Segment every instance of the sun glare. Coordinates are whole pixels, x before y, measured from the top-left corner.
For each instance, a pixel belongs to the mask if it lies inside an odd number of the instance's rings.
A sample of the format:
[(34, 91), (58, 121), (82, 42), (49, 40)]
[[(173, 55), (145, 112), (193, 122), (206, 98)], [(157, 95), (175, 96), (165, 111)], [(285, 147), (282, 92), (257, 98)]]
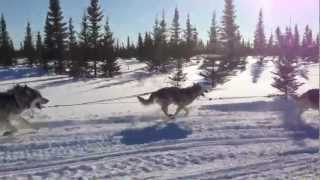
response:
[(268, 11), (271, 5), (272, 4), (269, 4), (273, 2), (269, 0), (258, 0), (259, 4), (264, 11)]

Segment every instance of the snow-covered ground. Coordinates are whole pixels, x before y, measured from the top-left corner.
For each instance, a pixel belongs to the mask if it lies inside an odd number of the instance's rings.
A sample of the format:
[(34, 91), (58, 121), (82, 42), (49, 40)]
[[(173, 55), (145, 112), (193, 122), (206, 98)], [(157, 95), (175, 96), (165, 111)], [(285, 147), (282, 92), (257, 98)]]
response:
[[(255, 96), (263, 96), (278, 93), (271, 85), (274, 68), (272, 61), (260, 65), (254, 57), (248, 57), (247, 69), (239, 73), (228, 82), (207, 94), (205, 98), (200, 98), (191, 105), (192, 109), (188, 117), (180, 116), (174, 122), (162, 123), (160, 108), (156, 105), (148, 107), (141, 106), (135, 97), (78, 106), (51, 107), (55, 105), (70, 105), (128, 96), (150, 92), (169, 85), (168, 74), (147, 73), (145, 65), (134, 60), (121, 60), (122, 74), (112, 79), (98, 79), (77, 81), (65, 76), (17, 77), (0, 82), (0, 90), (4, 91), (17, 83), (25, 83), (38, 90), (50, 100), (49, 107), (33, 113), (28, 112), (24, 114), (39, 130), (35, 132), (21, 132), (14, 136), (0, 138), (0, 179), (138, 179), (264, 179), (320, 179), (319, 139), (318, 127), (319, 117), (317, 112), (311, 111), (304, 113), (301, 120), (295, 116), (295, 103), (286, 102), (278, 98), (255, 98), (225, 99), (210, 101), (209, 98)], [(201, 58), (192, 60), (185, 68), (187, 76), (186, 86), (201, 80), (199, 67), (203, 64)], [(319, 76), (318, 65), (307, 65), (309, 80), (300, 79), (306, 83), (299, 89), (299, 94), (310, 88), (319, 87)], [(3, 81), (7, 77), (0, 77)]]

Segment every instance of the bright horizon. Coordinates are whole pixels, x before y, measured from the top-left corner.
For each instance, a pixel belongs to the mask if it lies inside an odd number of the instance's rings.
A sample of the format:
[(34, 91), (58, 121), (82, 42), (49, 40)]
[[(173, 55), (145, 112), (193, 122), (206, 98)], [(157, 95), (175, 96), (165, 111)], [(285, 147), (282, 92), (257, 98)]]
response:
[[(192, 24), (196, 26), (199, 33), (199, 37), (205, 41), (208, 39), (208, 33), (211, 21), (213, 11), (216, 11), (218, 24), (220, 24), (222, 14), (224, 7), (224, 0), (143, 0), (100, 0), (100, 4), (103, 10), (104, 15), (109, 17), (110, 25), (115, 37), (123, 41), (129, 36), (135, 41), (139, 32), (143, 33), (147, 31), (151, 31), (156, 17), (161, 17), (162, 8), (165, 10), (168, 27), (170, 27), (172, 19), (174, 8), (178, 7), (180, 14), (180, 26), (185, 29), (185, 22), (187, 14), (190, 14)], [(309, 25), (313, 31), (314, 38), (319, 31), (319, 4), (317, 0), (307, 0), (303, 1), (299, 0), (235, 0), (236, 16), (236, 22), (240, 27), (240, 32), (246, 40), (252, 40), (258, 18), (259, 9), (262, 8), (264, 13), (264, 20), (266, 36), (269, 37), (270, 33), (274, 31), (277, 26), (284, 28), (289, 25), (293, 26), (298, 23), (301, 37), (306, 25)], [(30, 0), (26, 1), (16, 0), (2, 0), (0, 3), (0, 13), (4, 14), (7, 24), (10, 36), (14, 41), (15, 47), (18, 48), (20, 43), (24, 39), (26, 22), (30, 21), (34, 36), (37, 31), (43, 32), (45, 17), (48, 10), (48, 4), (49, 0)], [(71, 17), (73, 18), (75, 27), (78, 32), (82, 15), (86, 8), (89, 4), (90, 0), (60, 0), (65, 22)]]

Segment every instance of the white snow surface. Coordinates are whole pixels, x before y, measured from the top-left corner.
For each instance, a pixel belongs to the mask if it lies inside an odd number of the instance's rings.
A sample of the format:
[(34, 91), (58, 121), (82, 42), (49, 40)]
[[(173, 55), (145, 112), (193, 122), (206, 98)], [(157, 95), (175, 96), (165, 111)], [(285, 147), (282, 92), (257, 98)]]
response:
[[(320, 168), (318, 132), (319, 119), (318, 112), (311, 110), (304, 113), (300, 119), (296, 113), (297, 107), (293, 101), (285, 101), (280, 98), (256, 97), (280, 93), (271, 86), (274, 67), (271, 56), (262, 64), (257, 64), (258, 58), (249, 56), (246, 70), (239, 72), (226, 83), (217, 87), (191, 104), (191, 113), (187, 116), (179, 115), (175, 121), (165, 122), (159, 106), (154, 104), (148, 107), (140, 105), (135, 96), (169, 86), (169, 74), (151, 73), (146, 70), (146, 65), (135, 60), (120, 60), (122, 74), (110, 79), (75, 80), (66, 76), (45, 76), (0, 81), (0, 91), (5, 91), (17, 83), (26, 84), (40, 91), (42, 95), (50, 100), (48, 107), (41, 110), (28, 111), (23, 114), (38, 130), (34, 131), (22, 130), (12, 136), (0, 137), (0, 179), (12, 180), (37, 179), (129, 179), (222, 179), (320, 179)], [(199, 74), (203, 60), (200, 55), (184, 66), (188, 81), (184, 82), (185, 87), (204, 80)], [(306, 84), (299, 88), (299, 94), (311, 88), (319, 88), (319, 64), (309, 64), (302, 68), (307, 69), (309, 79), (298, 78)], [(97, 103), (78, 105), (83, 103), (104, 100), (111, 100)], [(215, 99), (226, 97), (248, 97), (229, 99)], [(53, 107), (56, 105), (71, 105), (73, 106)], [(131, 97), (115, 100), (110, 99), (132, 96)], [(174, 106), (169, 111), (175, 111)]]

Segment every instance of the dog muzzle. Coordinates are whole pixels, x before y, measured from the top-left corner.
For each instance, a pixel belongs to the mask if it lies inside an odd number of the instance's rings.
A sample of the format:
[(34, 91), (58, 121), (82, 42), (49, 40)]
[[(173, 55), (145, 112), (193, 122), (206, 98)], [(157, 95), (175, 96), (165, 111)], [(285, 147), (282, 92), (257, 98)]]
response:
[(49, 101), (49, 100), (45, 98), (41, 98), (41, 100), (35, 103), (35, 107), (39, 109), (42, 109), (43, 108), (43, 104), (47, 104)]

